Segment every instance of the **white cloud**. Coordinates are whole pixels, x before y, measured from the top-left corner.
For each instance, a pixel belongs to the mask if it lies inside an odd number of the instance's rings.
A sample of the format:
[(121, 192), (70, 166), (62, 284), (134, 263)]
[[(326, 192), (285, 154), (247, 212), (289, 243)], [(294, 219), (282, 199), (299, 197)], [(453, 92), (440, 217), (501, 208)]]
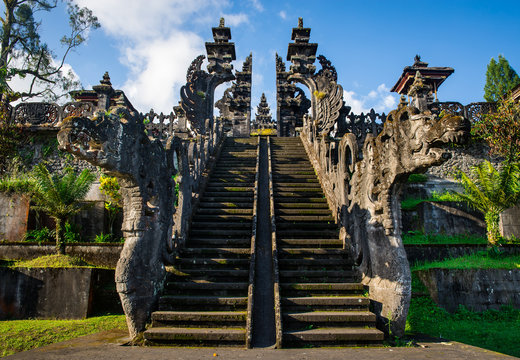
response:
[(226, 26), (237, 26), (243, 23), (249, 23), (249, 19), (247, 15), (243, 13), (238, 13), (240, 14), (222, 14), (222, 18), (223, 16), (225, 18)]
[(396, 96), (390, 93), (388, 87), (384, 84), (380, 84), (376, 90), (372, 90), (366, 95), (361, 95), (353, 91), (344, 90), (344, 100), (346, 105), (351, 107), (351, 112), (357, 114), (369, 112), (372, 108), (377, 112), (383, 112), (387, 113), (397, 107), (397, 100)]
[(279, 12), (279, 16), (284, 20), (288, 17), (287, 16), (286, 12), (282, 10), (282, 11)]
[(257, 11), (262, 12), (264, 11), (264, 7), (263, 6), (260, 2), (259, 0), (249, 0), (251, 4)]
[[(122, 88), (136, 108), (144, 112), (152, 108), (156, 111), (168, 112), (178, 103), (180, 86), (184, 85), (187, 68), (195, 57), (201, 54), (205, 54), (204, 41), (196, 31), (204, 28), (209, 36), (211, 26), (218, 26), (219, 13), (226, 19), (226, 25), (235, 26), (249, 22), (247, 14), (226, 12), (231, 6), (231, 0), (155, 0), (151, 1), (133, 0), (74, 0), (79, 6), (88, 6), (98, 18), (102, 26), (103, 31), (116, 40), (121, 52), (120, 62), (129, 68), (127, 79)], [(260, 2), (252, 0), (252, 5), (258, 10), (261, 6)]]

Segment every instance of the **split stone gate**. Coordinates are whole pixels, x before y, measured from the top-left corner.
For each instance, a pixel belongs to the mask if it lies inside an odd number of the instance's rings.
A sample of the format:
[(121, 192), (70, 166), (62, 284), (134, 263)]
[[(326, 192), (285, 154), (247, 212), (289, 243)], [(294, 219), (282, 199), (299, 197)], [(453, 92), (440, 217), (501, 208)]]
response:
[[(321, 55), (316, 58), (318, 44), (310, 43), (310, 28), (304, 28), (302, 19), (293, 30), (286, 57), (291, 63), (288, 72), (281, 57), (276, 56), (277, 90), (277, 138), (248, 138), (251, 128), (251, 94), (252, 54), (245, 60), (242, 70), (233, 72), (232, 62), (236, 57), (231, 32), (222, 19), (219, 26), (212, 29), (214, 41), (206, 43), (208, 71), (201, 69), (205, 56), (198, 56), (188, 68), (186, 85), (181, 88), (181, 100), (170, 115), (137, 112), (123, 92), (112, 88), (108, 74), (93, 90), (72, 92), (75, 101), (62, 107), (54, 104), (21, 104), (14, 109), (12, 119), (19, 124), (59, 127), (58, 140), (61, 148), (119, 178), (124, 202), (124, 246), (116, 271), (116, 282), (132, 338), (143, 332), (152, 315), (152, 327), (144, 335), (149, 342), (234, 342), (248, 346), (271, 341), (279, 347), (289, 343), (371, 344), (382, 340), (381, 330), (403, 335), (411, 294), (411, 274), (401, 238), (399, 195), (401, 187), (411, 173), (422, 172), (450, 158), (441, 147), (450, 142), (462, 142), (468, 134), (469, 120), (478, 112), (487, 111), (489, 104), (438, 103), (435, 98), (438, 87), (454, 69), (432, 68), (417, 57), (414, 65), (406, 68), (394, 89), (403, 96), (397, 108), (386, 115), (373, 112), (356, 116), (344, 102), (343, 91), (331, 62)], [(213, 116), (215, 88), (228, 81), (235, 81), (216, 104), (221, 116)], [(234, 246), (233, 233), (241, 235), (241, 247)], [(308, 88), (312, 97), (308, 99), (297, 83)], [(367, 334), (359, 330), (377, 321), (378, 331), (372, 324)], [(265, 321), (257, 315), (271, 309)], [(234, 276), (245, 276), (245, 280), (233, 283)], [(351, 330), (321, 331), (330, 327)], [(224, 193), (232, 200), (218, 199)], [(244, 223), (249, 231), (242, 234)]]

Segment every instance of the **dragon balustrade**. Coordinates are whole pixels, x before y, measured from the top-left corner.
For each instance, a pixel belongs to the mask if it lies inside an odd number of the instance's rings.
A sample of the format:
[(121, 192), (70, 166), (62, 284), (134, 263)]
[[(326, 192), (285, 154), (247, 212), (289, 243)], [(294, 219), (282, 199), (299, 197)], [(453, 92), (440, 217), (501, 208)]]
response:
[(202, 67), (205, 56), (198, 56), (189, 67), (186, 84), (181, 89), (181, 100), (169, 115), (157, 114), (152, 110), (146, 114), (138, 113), (121, 90), (113, 89), (107, 72), (102, 81), (91, 90), (71, 93), (76, 101), (62, 106), (44, 103), (23, 103), (14, 108), (11, 118), (21, 126), (59, 129), (58, 136), (59, 147), (100, 168), (107, 174), (118, 178), (122, 193), (124, 216), (122, 229), (125, 241), (116, 269), (116, 284), (126, 316), (130, 335), (133, 339), (144, 329), (152, 311), (156, 306), (165, 276), (165, 265), (171, 263), (178, 247), (183, 246), (190, 224), (191, 214), (207, 175), (208, 170), (220, 148), (223, 138), (222, 124), (213, 117), (214, 94), (216, 86), (234, 79), (232, 60), (236, 59), (234, 43), (228, 42), (232, 34), (222, 18), (219, 25), (213, 29), (214, 42), (206, 43), (208, 64), (206, 72)]
[(430, 101), (432, 89), (418, 72), (408, 94), (413, 99), (409, 104), (403, 96), (397, 109), (392, 111), (386, 116), (373, 112), (360, 116), (349, 114), (350, 108), (344, 104), (342, 87), (338, 84), (336, 71), (331, 62), (321, 55), (317, 58), (321, 66), (317, 73), (315, 64), (317, 44), (309, 43), (310, 28), (304, 28), (301, 18), (298, 27), (293, 29), (292, 38), (294, 42), (289, 44), (287, 59), (291, 64), (288, 80), (308, 87), (312, 96), (312, 113), (303, 117), (303, 124), (300, 137), (317, 172), (329, 202), (341, 227), (341, 234), (345, 247), (352, 254), (362, 273), (364, 283), (369, 286), (371, 299), (381, 328), (389, 329), (396, 336), (403, 336), (411, 295), (411, 274), (401, 237), (400, 189), (411, 173), (424, 172), (430, 167), (444, 163), (450, 156), (440, 148), (447, 143), (458, 143), (464, 141), (469, 132), (469, 121), (465, 118), (464, 109), (451, 110), (446, 107), (434, 109)]

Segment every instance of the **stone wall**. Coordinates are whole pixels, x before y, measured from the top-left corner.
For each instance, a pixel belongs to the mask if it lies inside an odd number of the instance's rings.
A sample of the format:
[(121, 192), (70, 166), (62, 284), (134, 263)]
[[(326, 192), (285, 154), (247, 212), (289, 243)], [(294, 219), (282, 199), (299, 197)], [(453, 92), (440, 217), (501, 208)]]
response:
[(29, 199), (27, 196), (15, 194), (6, 194), (0, 192), (0, 240), (15, 241), (20, 241), (23, 237), (27, 229), (29, 210)]
[(440, 306), (450, 312), (454, 312), (458, 309), (459, 305), (463, 305), (469, 309), (475, 311), (484, 311), (490, 309), (498, 309), (504, 305), (511, 305), (520, 309), (520, 269), (442, 269), (429, 269), (427, 270), (416, 271), (416, 273), (427, 288), (432, 299)]
[(457, 170), (461, 170), (466, 173), (470, 173), (470, 168), (480, 163), (485, 160), (492, 162), (496, 166), (500, 163), (500, 159), (498, 157), (489, 155), (489, 147), (485, 144), (480, 142), (472, 141), (468, 144), (464, 145), (456, 145), (449, 148), (446, 150), (451, 154), (451, 158), (442, 165), (430, 168), (427, 172), (428, 175), (433, 175), (444, 179), (453, 180)]
[[(483, 251), (487, 249), (487, 245), (472, 244), (458, 245), (432, 244), (421, 244), (419, 245), (405, 245), (408, 260), (411, 265), (422, 262), (429, 262), (451, 258), (461, 257), (462, 256), (475, 253), (479, 251)], [(509, 255), (516, 255), (520, 254), (520, 246), (516, 245), (503, 245), (500, 250)]]
[(81, 319), (96, 313), (110, 312), (121, 313), (121, 308), (115, 287), (114, 274), (113, 270), (86, 268), (16, 268), (0, 267), (0, 320), (35, 318)]

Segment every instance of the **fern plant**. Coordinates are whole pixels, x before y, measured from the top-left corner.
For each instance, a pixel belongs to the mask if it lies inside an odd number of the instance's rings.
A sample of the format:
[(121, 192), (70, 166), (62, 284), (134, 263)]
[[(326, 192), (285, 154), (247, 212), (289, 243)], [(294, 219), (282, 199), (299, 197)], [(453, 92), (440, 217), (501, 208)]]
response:
[(487, 230), (488, 242), (492, 245), (497, 245), (500, 239), (499, 221), (501, 212), (518, 204), (520, 200), (520, 168), (518, 163), (505, 163), (500, 171), (496, 170), (489, 161), (485, 161), (471, 168), (471, 176), (459, 171), (459, 181), (464, 190), (462, 193), (456, 192), (454, 194), (458, 201), (465, 201), (468, 205), (484, 214)]
[(83, 170), (78, 176), (72, 168), (65, 168), (62, 174), (51, 174), (43, 164), (39, 164), (34, 169), (34, 177), (35, 183), (33, 199), (35, 203), (35, 209), (46, 213), (55, 220), (56, 252), (60, 254), (65, 254), (65, 244), (63, 240), (63, 231), (62, 227), (69, 218), (83, 210), (86, 206), (80, 202), (87, 194), (91, 185), (95, 179), (95, 175), (87, 169)]

